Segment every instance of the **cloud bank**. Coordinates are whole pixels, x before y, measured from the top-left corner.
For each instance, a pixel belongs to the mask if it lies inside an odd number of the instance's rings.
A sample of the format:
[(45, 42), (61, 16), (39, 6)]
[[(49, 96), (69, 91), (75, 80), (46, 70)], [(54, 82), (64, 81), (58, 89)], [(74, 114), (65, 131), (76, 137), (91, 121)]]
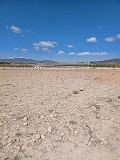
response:
[(22, 32), (20, 28), (13, 25), (10, 27), (6, 26), (6, 29), (10, 29), (12, 32), (17, 33), (21, 33)]
[(96, 37), (93, 37), (86, 39), (87, 42), (94, 43), (98, 42)]
[(15, 48), (12, 50), (17, 51), (18, 51), (22, 53), (26, 53), (29, 52), (27, 49), (23, 48)]
[(77, 53), (73, 52), (69, 52), (71, 53), (68, 53), (68, 55), (72, 55), (85, 56), (105, 56), (109, 54), (108, 52), (81, 52)]
[(81, 52), (76, 55), (83, 56), (105, 56), (109, 54), (106, 52)]
[(38, 51), (40, 50), (47, 51), (51, 51), (49, 49), (56, 47), (57, 43), (58, 42), (48, 41), (39, 41), (38, 43), (34, 43), (33, 45), (34, 49)]
[(56, 54), (61, 55), (65, 54), (65, 52), (64, 51), (60, 51)]
[(68, 53), (68, 55), (76, 55), (76, 53), (75, 52), (72, 52)]
[(117, 36), (109, 37), (105, 38), (105, 41), (108, 42), (112, 42), (116, 40), (120, 39), (120, 34), (115, 35)]
[(66, 46), (69, 48), (74, 48), (74, 46), (70, 44)]

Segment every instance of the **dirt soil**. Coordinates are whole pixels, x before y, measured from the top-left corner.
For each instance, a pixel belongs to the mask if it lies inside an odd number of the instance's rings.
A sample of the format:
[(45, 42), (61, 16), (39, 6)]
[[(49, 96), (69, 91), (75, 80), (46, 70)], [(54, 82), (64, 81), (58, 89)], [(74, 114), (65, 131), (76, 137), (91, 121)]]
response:
[(0, 160), (120, 160), (120, 69), (85, 69), (55, 68), (26, 69), (6, 68), (0, 68)]

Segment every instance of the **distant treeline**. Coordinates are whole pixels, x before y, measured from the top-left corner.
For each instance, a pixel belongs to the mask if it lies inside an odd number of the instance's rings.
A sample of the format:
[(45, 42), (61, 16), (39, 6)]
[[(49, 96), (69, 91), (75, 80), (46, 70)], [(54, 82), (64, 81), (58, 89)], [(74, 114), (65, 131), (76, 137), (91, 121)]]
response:
[(18, 63), (4, 62), (0, 62), (0, 67), (32, 67), (33, 65), (32, 64)]
[(89, 64), (81, 63), (79, 64), (58, 64), (53, 66), (56, 67), (65, 67), (63, 66), (67, 67), (71, 67), (69, 66), (74, 67), (93, 67), (91, 68), (100, 67), (105, 67), (116, 68), (120, 68), (120, 64), (116, 63), (118, 64), (113, 64), (99, 63), (95, 63)]
[[(102, 63), (98, 62), (100, 63), (90, 62), (92, 63), (73, 63), (75, 64), (71, 63), (72, 64), (68, 63), (70, 64), (66, 63), (62, 64), (61, 63), (57, 64), (47, 65), (47, 64), (42, 67), (92, 67), (90, 68), (103, 67), (116, 68), (120, 68), (120, 63)], [(35, 64), (37, 65), (30, 63), (19, 63), (5, 62), (0, 62), (0, 67), (30, 67), (28, 68), (36, 66), (42, 66), (39, 64)]]

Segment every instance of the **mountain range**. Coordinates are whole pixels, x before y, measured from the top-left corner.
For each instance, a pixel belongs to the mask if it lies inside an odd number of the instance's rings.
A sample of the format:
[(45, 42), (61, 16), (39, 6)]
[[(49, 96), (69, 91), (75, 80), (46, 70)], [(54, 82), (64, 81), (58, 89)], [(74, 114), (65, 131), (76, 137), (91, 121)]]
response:
[[(41, 64), (50, 65), (57, 64), (59, 63), (54, 61), (48, 60), (40, 60), (42, 61), (37, 60), (22, 58), (12, 58), (8, 59), (0, 59), (0, 62), (6, 62), (10, 63), (8, 62), (15, 63), (28, 63)], [(92, 62), (99, 63), (111, 63), (109, 64), (114, 63), (120, 63), (120, 58), (116, 58), (114, 59), (110, 59), (102, 61), (94, 61)]]
[(49, 60), (44, 60), (40, 61), (31, 59), (21, 58), (12, 58), (8, 59), (0, 59), (0, 62), (6, 62), (10, 63), (8, 62), (15, 63), (28, 63), (41, 64), (48, 64), (49, 65), (57, 63), (57, 62)]

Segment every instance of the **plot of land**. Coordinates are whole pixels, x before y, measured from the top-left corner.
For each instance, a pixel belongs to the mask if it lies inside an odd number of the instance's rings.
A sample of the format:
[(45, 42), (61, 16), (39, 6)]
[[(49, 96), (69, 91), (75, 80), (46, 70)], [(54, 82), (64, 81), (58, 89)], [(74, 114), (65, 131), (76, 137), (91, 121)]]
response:
[(30, 69), (0, 68), (0, 160), (102, 160), (120, 160), (120, 69), (86, 69), (54, 68)]

